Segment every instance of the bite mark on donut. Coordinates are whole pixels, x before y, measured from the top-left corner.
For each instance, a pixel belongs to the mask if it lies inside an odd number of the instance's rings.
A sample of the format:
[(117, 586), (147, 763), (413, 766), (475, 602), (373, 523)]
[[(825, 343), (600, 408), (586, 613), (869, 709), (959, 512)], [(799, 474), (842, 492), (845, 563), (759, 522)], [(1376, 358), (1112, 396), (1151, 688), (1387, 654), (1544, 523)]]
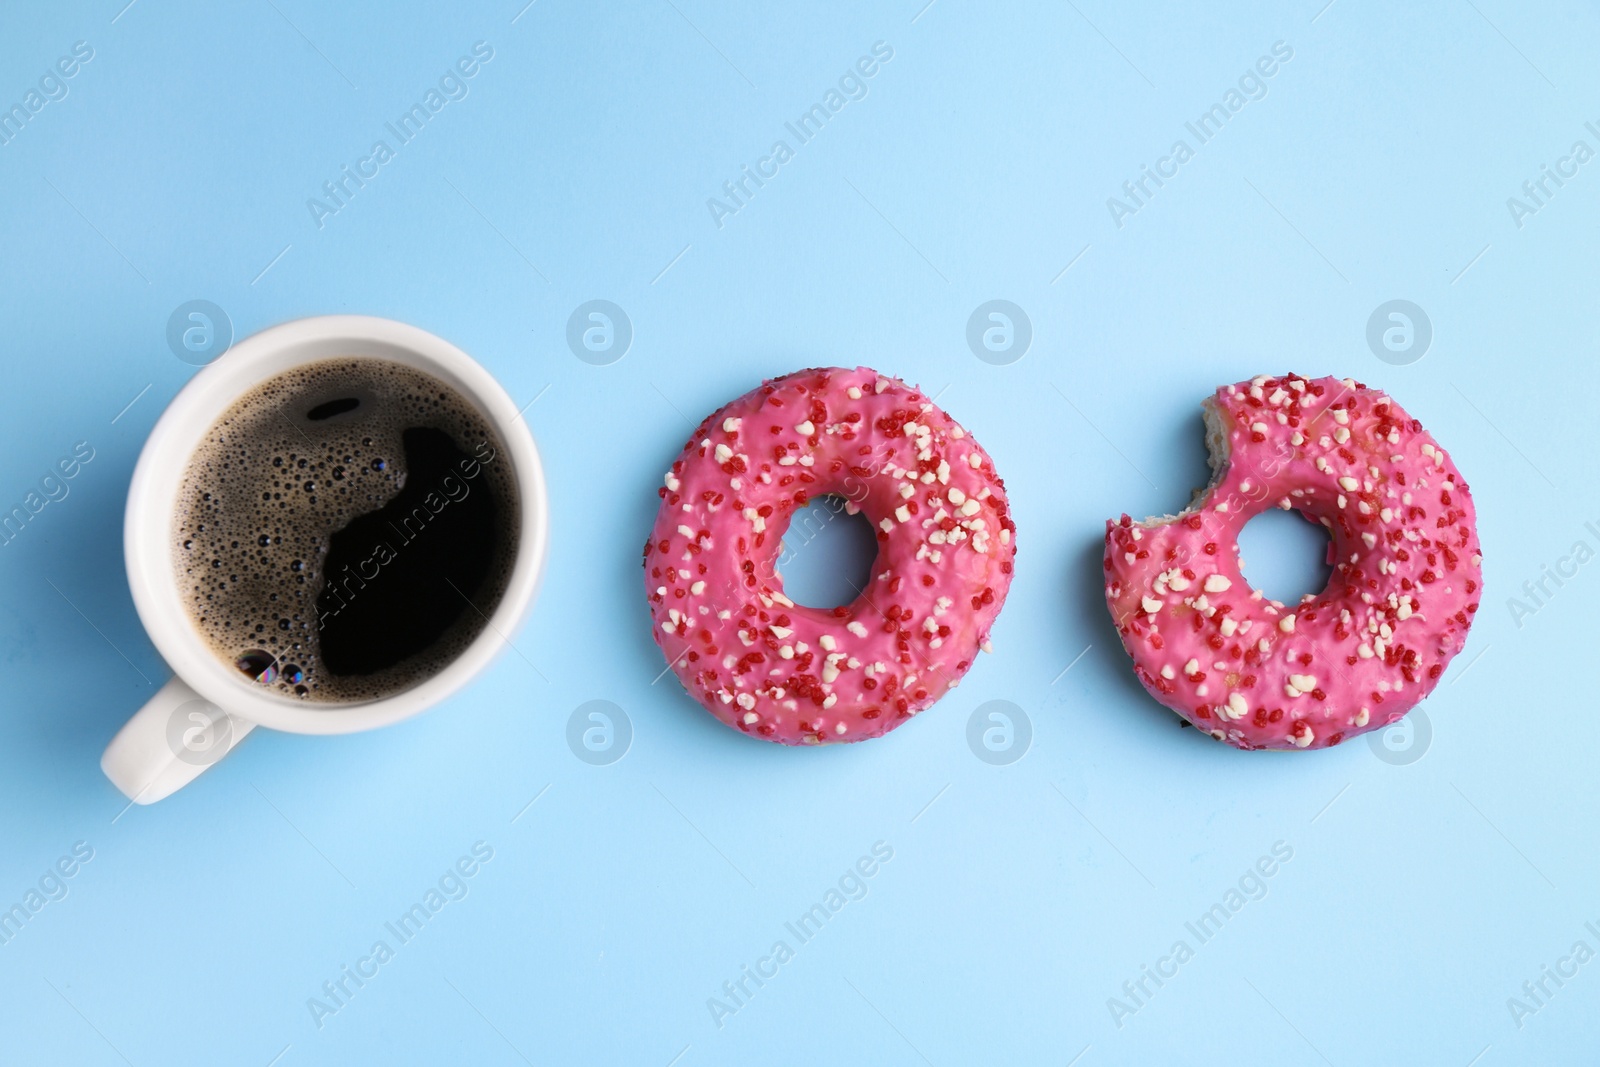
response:
[(1232, 450), (1224, 416), (1212, 396), (1201, 400), (1201, 410), (1210, 479), (1206, 484), (1193, 490), (1189, 504), (1177, 512), (1150, 516), (1142, 520), (1135, 520), (1134, 525), (1144, 529), (1151, 529), (1172, 523), (1204, 509), (1212, 494), (1225, 477), (1229, 468)]

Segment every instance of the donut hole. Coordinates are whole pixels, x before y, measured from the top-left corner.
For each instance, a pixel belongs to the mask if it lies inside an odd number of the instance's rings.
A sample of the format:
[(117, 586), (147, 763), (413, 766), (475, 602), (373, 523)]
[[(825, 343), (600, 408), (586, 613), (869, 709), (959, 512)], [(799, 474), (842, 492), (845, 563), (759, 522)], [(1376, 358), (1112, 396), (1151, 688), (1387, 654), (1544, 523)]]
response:
[(1333, 572), (1329, 562), (1330, 540), (1327, 528), (1297, 512), (1272, 508), (1250, 519), (1238, 536), (1241, 571), (1252, 586), (1270, 598), (1287, 605), (1297, 604), (1307, 595), (1318, 596), (1327, 586)]
[(862, 513), (848, 514), (844, 496), (828, 495), (817, 497), (793, 514), (781, 542), (776, 570), (786, 596), (798, 604), (813, 608), (828, 609), (853, 603), (867, 586), (877, 554), (877, 538), (871, 523)]

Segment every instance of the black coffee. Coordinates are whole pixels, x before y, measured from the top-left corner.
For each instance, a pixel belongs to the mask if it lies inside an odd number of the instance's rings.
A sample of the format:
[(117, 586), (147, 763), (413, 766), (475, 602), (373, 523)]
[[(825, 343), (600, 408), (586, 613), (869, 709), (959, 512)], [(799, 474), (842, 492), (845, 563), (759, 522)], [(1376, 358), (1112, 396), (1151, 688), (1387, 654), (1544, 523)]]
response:
[(453, 389), (429, 375), (389, 361), (351, 358), (308, 364), (259, 385), (215, 422), (185, 468), (174, 523), (173, 552), (192, 620), (219, 657), (259, 683), (311, 702), (350, 702), (380, 698), (410, 687), (442, 669), (480, 634), (506, 590), (522, 519), (509, 454), (484, 417)]

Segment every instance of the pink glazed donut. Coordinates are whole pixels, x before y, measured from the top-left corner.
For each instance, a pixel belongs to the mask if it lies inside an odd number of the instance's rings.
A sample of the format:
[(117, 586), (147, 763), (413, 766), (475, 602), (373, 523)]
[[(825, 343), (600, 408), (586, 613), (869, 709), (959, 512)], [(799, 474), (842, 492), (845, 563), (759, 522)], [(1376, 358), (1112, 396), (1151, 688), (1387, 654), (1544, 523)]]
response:
[[(1106, 525), (1106, 600), (1140, 681), (1155, 699), (1213, 737), (1242, 749), (1318, 749), (1395, 722), (1433, 690), (1449, 661), (1462, 649), (1480, 600), (1481, 559), (1472, 498), (1456, 467), (1428, 433), (1387, 395), (1348, 379), (1307, 379), (1293, 374), (1225, 385), (1203, 403), (1214, 479), (1181, 514), (1134, 523), (1128, 515)], [(1252, 589), (1241, 573), (1237, 535), (1248, 520), (1276, 503), (1328, 528), (1332, 574), (1327, 589), (1290, 608)]]
[[(938, 700), (970, 668), (1000, 611), (1012, 578), (1015, 530), (1002, 484), (990, 459), (961, 427), (915, 388), (867, 369), (807, 369), (765, 383), (705, 419), (666, 474), (661, 506), (643, 558), (654, 636), (686, 690), (724, 723), (755, 737), (791, 745), (857, 741), (882, 735)], [(795, 604), (786, 596), (776, 566), (782, 537), (793, 513), (816, 497), (843, 495), (848, 513), (863, 512), (877, 530), (878, 553), (867, 589), (850, 605), (824, 610)]]

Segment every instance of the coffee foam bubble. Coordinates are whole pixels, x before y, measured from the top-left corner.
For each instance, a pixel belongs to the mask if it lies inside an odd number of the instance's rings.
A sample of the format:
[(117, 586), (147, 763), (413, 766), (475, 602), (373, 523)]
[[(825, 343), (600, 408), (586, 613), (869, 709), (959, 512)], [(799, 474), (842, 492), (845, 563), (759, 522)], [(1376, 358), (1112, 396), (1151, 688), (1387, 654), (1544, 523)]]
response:
[[(509, 580), (522, 518), (509, 454), (485, 418), (460, 394), (430, 375), (384, 359), (342, 358), (307, 364), (261, 383), (213, 423), (183, 471), (172, 530), (173, 568), (192, 622), (219, 659), (283, 694), (309, 702), (344, 703), (377, 699), (403, 690), (437, 673), (476, 639), (495, 610)], [(388, 668), (361, 675), (332, 674), (321, 659), (318, 597), (325, 585), (324, 567), (332, 537), (354, 519), (383, 507), (407, 486), (405, 430), (439, 429), (473, 460), (471, 475), (463, 459), (460, 477), (488, 490), (496, 505), (494, 546), (486, 577), (458, 619), (432, 645)]]

